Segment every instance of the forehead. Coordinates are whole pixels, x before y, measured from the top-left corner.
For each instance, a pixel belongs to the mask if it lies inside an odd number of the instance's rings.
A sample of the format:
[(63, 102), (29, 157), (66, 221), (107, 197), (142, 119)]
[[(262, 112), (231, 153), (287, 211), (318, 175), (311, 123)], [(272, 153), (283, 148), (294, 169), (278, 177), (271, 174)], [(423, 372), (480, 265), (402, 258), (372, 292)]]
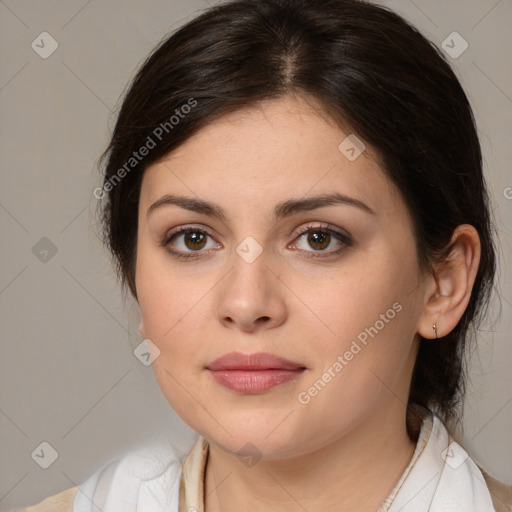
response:
[(313, 99), (297, 97), (286, 97), (278, 100), (271, 100), (224, 116), (205, 126), (162, 160), (146, 169), (141, 192), (141, 205), (148, 206), (167, 193), (176, 193), (224, 203), (245, 207), (253, 210), (270, 207), (286, 198), (338, 192), (356, 198), (361, 198), (376, 211), (396, 204), (396, 191), (381, 167), (373, 149), (367, 145), (358, 157), (361, 149), (349, 128), (337, 125)]

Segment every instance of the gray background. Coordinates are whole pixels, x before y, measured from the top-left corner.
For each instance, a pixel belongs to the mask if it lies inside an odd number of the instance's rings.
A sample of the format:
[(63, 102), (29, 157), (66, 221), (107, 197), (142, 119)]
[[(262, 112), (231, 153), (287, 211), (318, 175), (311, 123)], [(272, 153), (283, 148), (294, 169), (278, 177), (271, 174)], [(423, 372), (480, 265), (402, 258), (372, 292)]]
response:
[[(1, 249), (0, 290), (1, 323), (0, 452), (0, 511), (33, 503), (82, 481), (104, 462), (166, 429), (175, 429), (178, 440), (190, 441), (192, 432), (173, 413), (157, 387), (150, 367), (143, 366), (131, 353), (138, 343), (138, 308), (130, 298), (124, 300), (112, 274), (107, 253), (99, 243), (93, 189), (101, 183), (95, 162), (105, 147), (114, 112), (126, 84), (151, 48), (166, 34), (209, 5), (201, 0), (102, 1), (96, 0), (48, 0), (44, 2), (0, 0), (1, 59), (0, 93), (2, 168), (0, 206)], [(512, 109), (511, 50), (512, 2), (508, 0), (384, 1), (416, 25), (439, 46), (454, 30), (460, 33), (470, 46), (458, 59), (450, 58), (473, 104), (485, 155), (485, 162), (502, 251), (498, 287), (502, 303), (494, 302), (490, 320), (479, 334), (479, 349), (473, 356), (462, 438), (468, 451), (496, 477), (512, 485), (512, 411), (511, 276), (512, 172), (511, 115)], [(44, 30), (50, 33), (60, 46), (48, 59), (42, 59), (30, 45)], [(48, 469), (42, 469), (30, 455), (44, 440), (54, 447), (59, 457)]]

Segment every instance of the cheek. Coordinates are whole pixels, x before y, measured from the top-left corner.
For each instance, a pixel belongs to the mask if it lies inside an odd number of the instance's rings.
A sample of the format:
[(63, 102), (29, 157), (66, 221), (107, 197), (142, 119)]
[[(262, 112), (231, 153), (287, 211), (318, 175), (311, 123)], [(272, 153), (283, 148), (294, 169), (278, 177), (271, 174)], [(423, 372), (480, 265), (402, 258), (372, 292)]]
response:
[[(366, 314), (364, 319), (347, 319), (350, 323), (350, 333), (340, 336), (333, 342), (326, 343), (319, 364), (305, 381), (296, 398), (298, 411), (310, 418), (321, 418), (321, 423), (315, 427), (321, 431), (318, 435), (325, 443), (354, 428), (364, 418), (382, 406), (389, 407), (393, 404), (406, 403), (408, 398), (401, 392), (407, 388), (401, 385), (409, 379), (409, 364), (411, 360), (411, 343), (409, 333), (410, 329), (406, 307), (395, 302), (388, 308), (383, 308), (384, 320), (372, 314)], [(327, 416), (324, 411), (330, 411)]]
[(187, 286), (187, 282), (174, 275), (170, 277), (153, 266), (144, 264), (142, 259), (138, 281), (139, 304), (144, 322), (145, 334), (158, 348), (159, 354), (151, 365), (157, 382), (166, 400), (181, 418), (199, 432), (202, 425), (196, 425), (197, 418), (201, 418), (204, 412), (198, 404), (205, 391), (200, 388), (198, 377), (203, 368), (205, 329), (196, 321), (205, 314), (203, 297), (207, 291), (193, 286)]
[[(344, 410), (356, 407), (359, 400), (365, 400), (369, 403), (383, 391), (383, 386), (392, 388), (402, 376), (409, 362), (411, 346), (415, 331), (415, 320), (418, 314), (417, 305), (419, 295), (415, 293), (419, 279), (418, 270), (413, 253), (397, 260), (391, 248), (376, 248), (379, 258), (372, 256), (354, 259), (339, 278), (322, 287), (319, 293), (315, 293), (316, 303), (312, 309), (319, 312), (323, 325), (318, 324), (321, 328), (322, 352), (316, 348), (317, 367), (307, 384), (312, 385), (318, 380), (322, 381), (315, 386), (322, 389), (315, 401), (325, 407), (332, 407), (332, 401), (345, 404)], [(328, 380), (329, 391), (323, 391), (322, 384)], [(304, 326), (310, 333), (313, 328)]]
[(307, 304), (311, 310), (318, 313), (317, 324), (323, 323), (322, 334), (326, 340), (331, 339), (330, 345), (339, 348), (359, 335), (363, 342), (368, 329), (375, 333), (374, 326), (379, 333), (393, 335), (408, 314), (408, 310), (418, 278), (416, 266), (414, 261), (398, 260), (383, 247), (376, 249), (380, 256), (360, 254), (345, 263), (343, 270), (330, 279), (322, 277), (315, 283), (311, 282), (309, 289), (303, 288), (303, 293), (307, 298)]
[(215, 284), (215, 276), (207, 274), (200, 277), (185, 269), (180, 271), (176, 265), (171, 263), (155, 251), (141, 249), (138, 254), (137, 269), (137, 286), (139, 305), (144, 323), (145, 334), (156, 346), (160, 352), (152, 365), (155, 376), (164, 394), (173, 407), (179, 412), (180, 404), (175, 402), (187, 401), (186, 389), (197, 389), (197, 380), (207, 362), (211, 361), (212, 339), (213, 316), (211, 302), (211, 294)]
[(176, 265), (172, 265), (164, 250), (160, 248), (155, 248), (141, 241), (137, 252), (136, 281), (138, 300), (143, 317), (146, 336), (156, 342), (165, 343), (172, 339), (181, 322), (187, 321), (194, 307), (205, 293), (202, 288), (206, 288), (206, 283), (194, 282), (193, 286), (184, 271), (177, 271)]

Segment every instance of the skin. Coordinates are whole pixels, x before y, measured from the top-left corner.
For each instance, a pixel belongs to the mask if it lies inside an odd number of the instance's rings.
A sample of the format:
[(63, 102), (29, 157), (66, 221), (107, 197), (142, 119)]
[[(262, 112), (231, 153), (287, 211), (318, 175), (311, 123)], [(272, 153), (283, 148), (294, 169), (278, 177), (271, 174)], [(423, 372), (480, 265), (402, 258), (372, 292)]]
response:
[[(448, 261), (437, 265), (433, 275), (423, 273), (418, 265), (411, 221), (403, 201), (380, 166), (370, 145), (355, 161), (349, 161), (337, 148), (351, 132), (336, 125), (311, 97), (289, 96), (227, 115), (206, 126), (160, 162), (148, 167), (143, 178), (140, 198), (136, 272), (136, 286), (143, 322), (141, 331), (161, 352), (152, 365), (158, 384), (169, 403), (187, 424), (211, 443), (205, 479), (205, 508), (207, 512), (244, 510), (375, 511), (397, 483), (416, 447), (406, 433), (405, 415), (411, 377), (419, 342), (418, 334), (434, 339), (433, 323), (442, 337), (454, 328), (467, 306), (479, 262), (480, 248), (477, 232), (466, 224), (454, 231), (452, 252)], [(294, 380), (252, 396), (220, 387), (205, 367), (219, 356), (234, 351), (245, 353), (268, 352), (300, 363), (307, 369)], [(397, 302), (403, 307), (307, 404), (300, 403), (297, 396), (310, 388), (365, 329), (373, 325)], [(271, 213), (278, 202), (335, 192), (363, 201), (374, 213), (346, 204), (334, 204), (274, 221)], [(148, 217), (147, 208), (168, 193), (211, 201), (226, 210), (225, 220), (170, 205), (157, 208)], [(213, 232), (197, 249), (197, 240), (180, 234), (167, 247), (201, 257), (187, 261), (173, 257), (161, 243), (176, 227), (191, 226)], [(346, 246), (332, 235), (320, 250), (308, 234), (297, 236), (297, 230), (326, 225), (351, 237), (352, 243)], [(250, 264), (235, 250), (250, 235), (264, 251)], [(248, 468), (236, 453), (251, 442), (257, 462)]]

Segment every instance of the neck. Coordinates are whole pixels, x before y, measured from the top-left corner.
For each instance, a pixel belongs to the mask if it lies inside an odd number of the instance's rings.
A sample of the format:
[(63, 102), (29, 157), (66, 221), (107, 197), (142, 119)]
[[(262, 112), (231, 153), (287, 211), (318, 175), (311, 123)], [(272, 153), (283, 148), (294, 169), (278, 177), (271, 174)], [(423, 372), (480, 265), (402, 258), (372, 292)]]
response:
[(390, 408), (388, 403), (377, 413), (367, 418), (348, 434), (311, 453), (291, 459), (281, 460), (261, 460), (253, 467), (245, 467), (236, 456), (210, 444), (209, 454), (205, 477), (205, 512), (219, 512), (229, 510), (250, 510), (254, 512), (303, 509), (309, 512), (332, 510), (332, 504), (336, 503), (336, 511), (373, 512), (378, 509), (397, 483), (413, 455), (415, 444), (407, 435), (404, 404), (398, 403)]

